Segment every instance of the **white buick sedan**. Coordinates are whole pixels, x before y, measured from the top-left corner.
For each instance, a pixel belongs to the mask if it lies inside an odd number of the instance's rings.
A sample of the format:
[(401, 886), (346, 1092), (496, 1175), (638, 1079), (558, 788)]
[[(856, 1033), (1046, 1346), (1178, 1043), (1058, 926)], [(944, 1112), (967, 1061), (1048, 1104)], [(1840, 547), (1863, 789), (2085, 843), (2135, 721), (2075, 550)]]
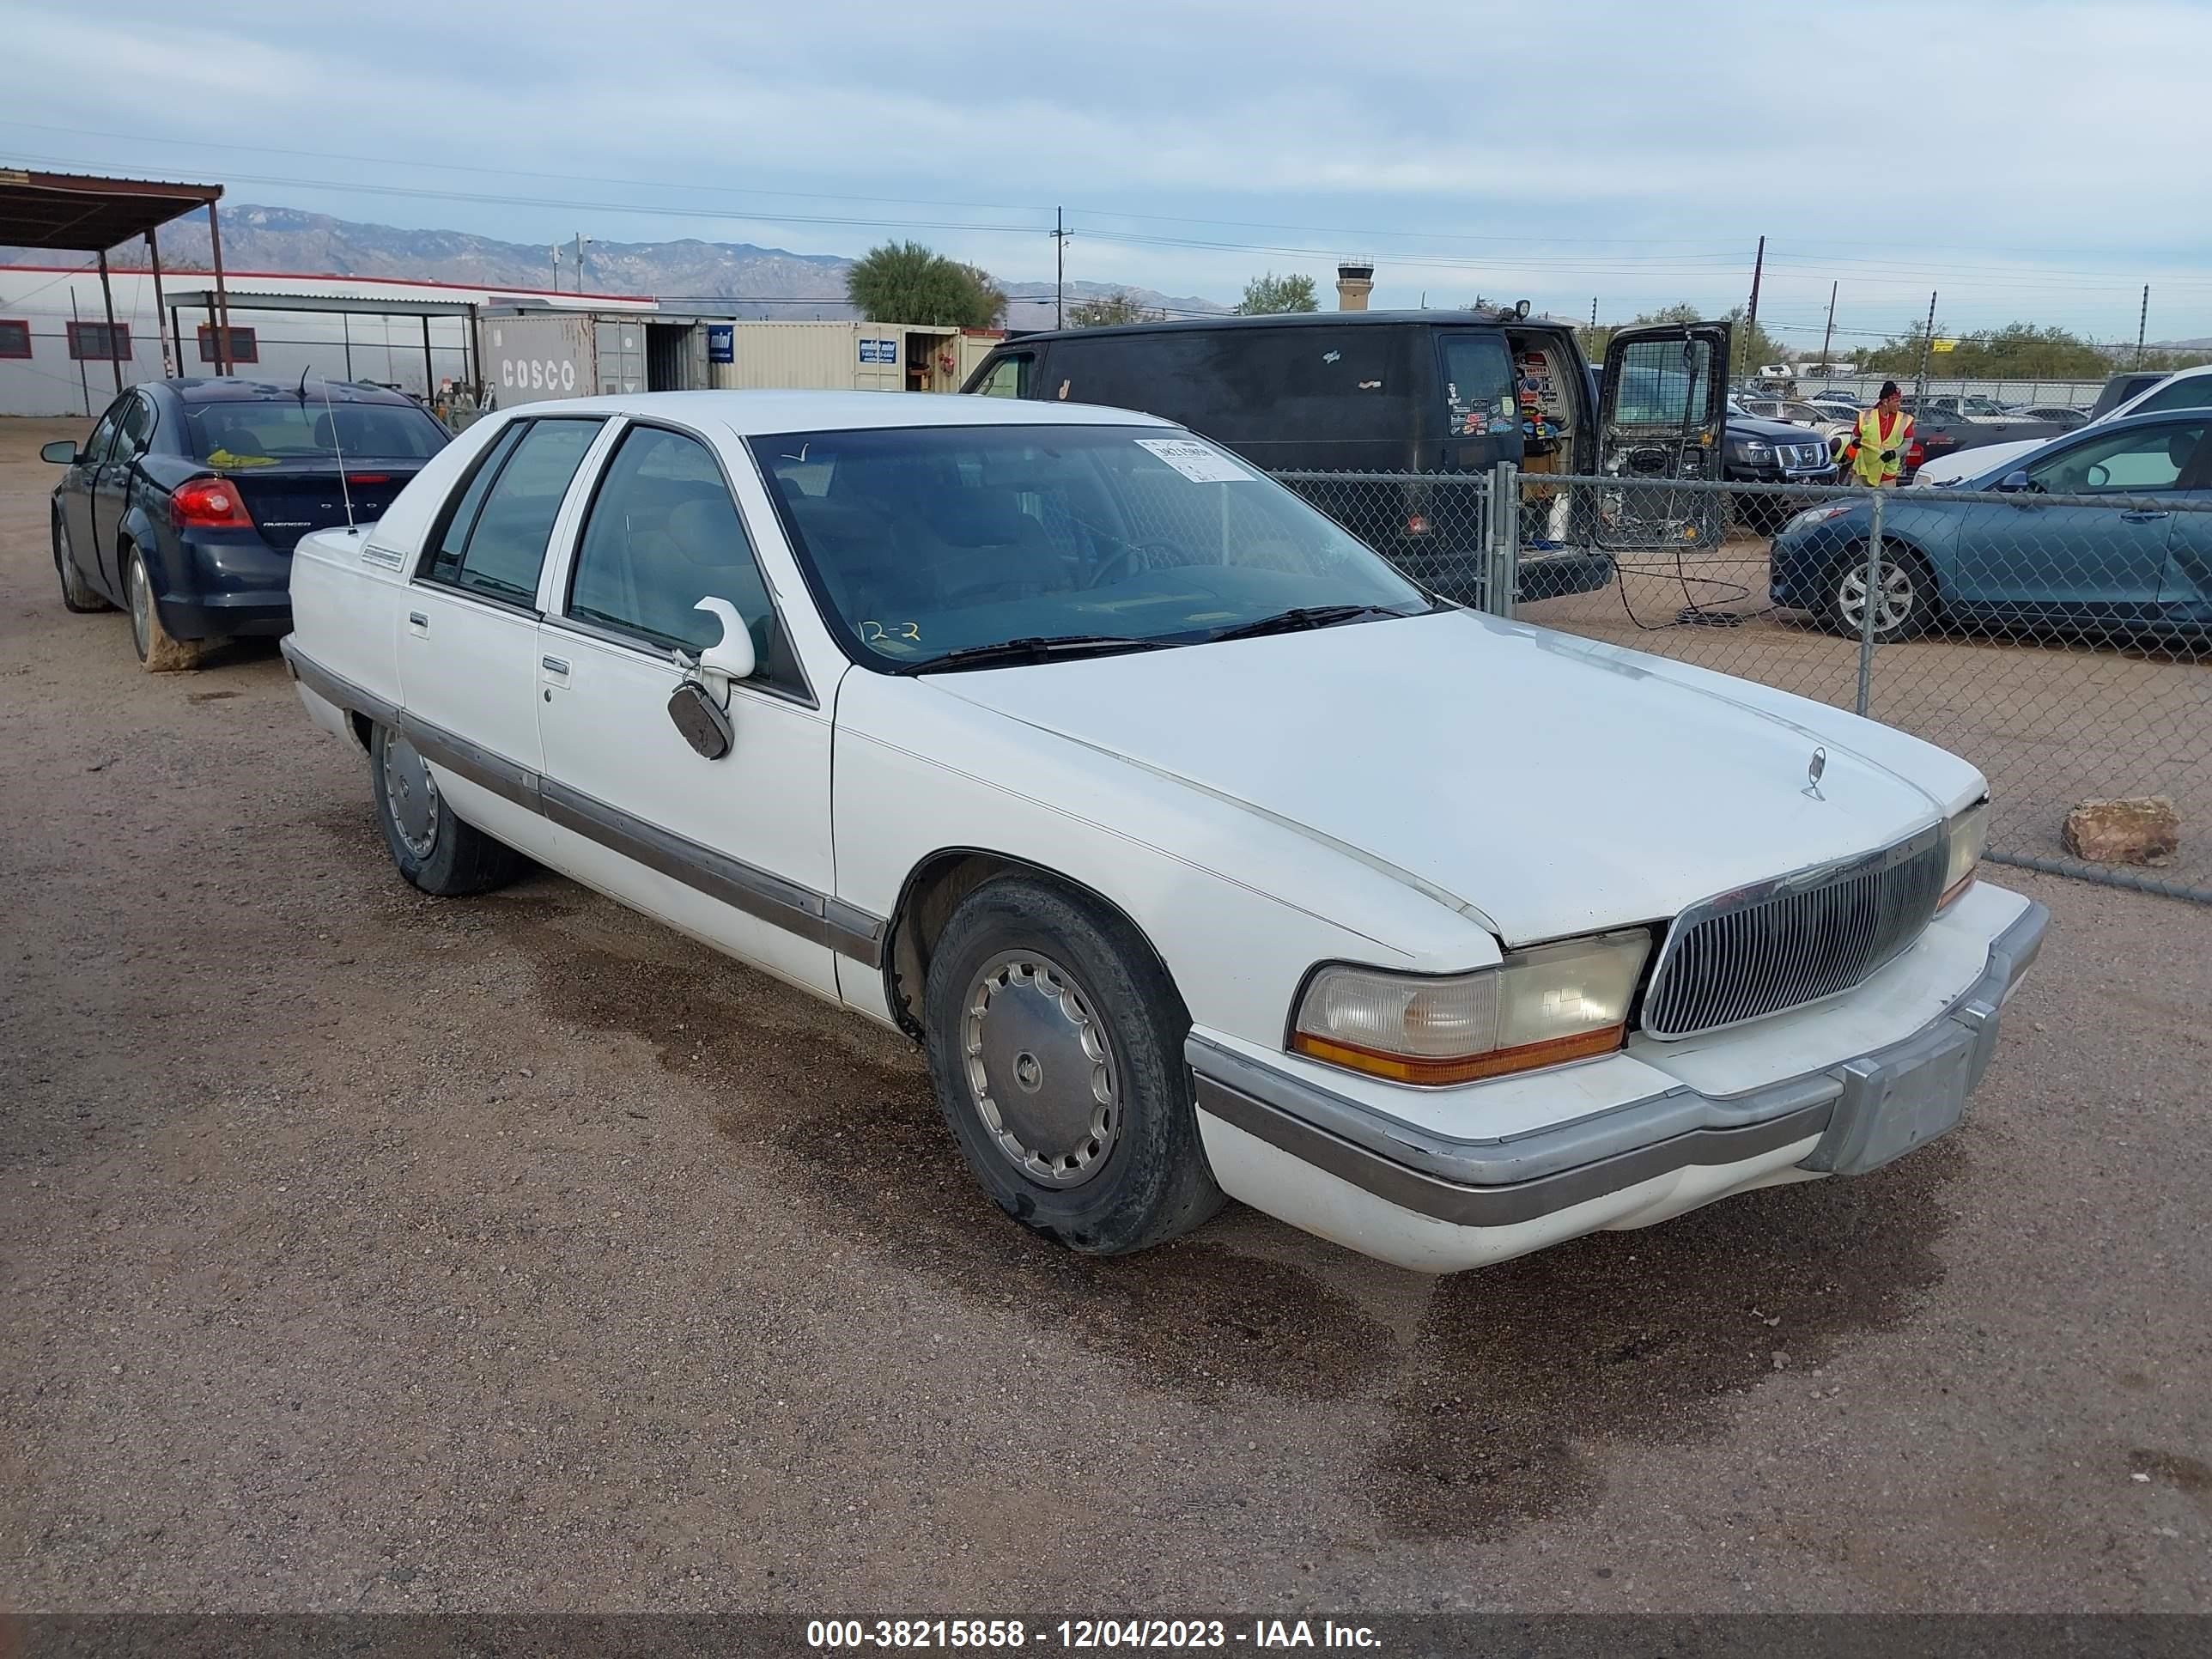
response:
[(2036, 954), (2046, 912), (1977, 876), (1986, 784), (1965, 762), (1898, 732), (1757, 685), (1439, 603), (1288, 491), (1210, 443), (1152, 417), (1103, 409), (875, 393), (690, 392), (532, 404), (483, 420), (426, 465), (377, 524), (307, 536), (295, 555), (288, 659), (314, 720), (366, 751), (374, 803), (399, 871), (433, 894), (480, 892), (534, 860), (921, 1043), (947, 1125), (975, 1176), (1011, 1216), (1082, 1251), (1127, 1252), (1198, 1225), (1229, 1195), (1355, 1249), (1430, 1272), (1471, 1268), (1601, 1228), (1639, 1227), (1744, 1189), (1870, 1170), (1954, 1126), (1991, 1054), (2002, 1006)]

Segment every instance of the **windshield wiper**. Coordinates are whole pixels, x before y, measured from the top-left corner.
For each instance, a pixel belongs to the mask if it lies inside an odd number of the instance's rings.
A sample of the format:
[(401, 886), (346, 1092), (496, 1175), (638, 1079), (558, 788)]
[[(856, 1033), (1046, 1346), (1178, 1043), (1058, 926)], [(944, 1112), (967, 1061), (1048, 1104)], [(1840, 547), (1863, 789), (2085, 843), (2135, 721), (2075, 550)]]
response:
[(908, 675), (961, 668), (1032, 664), (1062, 658), (1150, 650), (1184, 641), (1169, 639), (1093, 635), (1090, 635), (1030, 636), (961, 648), (927, 660), (896, 665), (891, 672)]
[(1341, 604), (1330, 605), (1297, 607), (1217, 631), (1210, 637), (1218, 641), (1328, 627), (1367, 617), (1401, 617), (1410, 613), (1376, 605)]

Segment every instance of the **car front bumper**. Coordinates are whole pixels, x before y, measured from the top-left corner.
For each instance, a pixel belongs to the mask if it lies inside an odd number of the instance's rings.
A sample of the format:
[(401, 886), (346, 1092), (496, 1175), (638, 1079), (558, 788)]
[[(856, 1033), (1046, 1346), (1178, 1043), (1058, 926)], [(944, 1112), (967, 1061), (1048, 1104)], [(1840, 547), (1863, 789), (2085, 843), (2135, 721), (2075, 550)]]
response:
[(1358, 1250), (1417, 1270), (1447, 1273), (1488, 1264), (1597, 1230), (1647, 1225), (1737, 1191), (1827, 1175), (1855, 1175), (1877, 1168), (1955, 1126), (1994, 1051), (2002, 1006), (2037, 956), (2050, 916), (2032, 902), (1990, 942), (1981, 975), (1916, 1031), (1862, 1053), (1741, 1093), (1708, 1092), (1686, 1083), (1564, 1122), (1490, 1140), (1441, 1134), (1194, 1031), (1187, 1044), (1206, 1150), (1224, 1188), (1258, 1208)]

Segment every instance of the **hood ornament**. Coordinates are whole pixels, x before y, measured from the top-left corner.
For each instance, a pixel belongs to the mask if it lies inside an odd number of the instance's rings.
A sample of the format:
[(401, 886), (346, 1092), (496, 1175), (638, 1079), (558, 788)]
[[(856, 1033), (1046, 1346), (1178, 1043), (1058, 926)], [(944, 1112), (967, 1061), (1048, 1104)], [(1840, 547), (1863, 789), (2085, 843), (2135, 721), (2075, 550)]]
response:
[(1802, 793), (1814, 799), (1826, 799), (1819, 786), (1825, 772), (1827, 758), (1825, 747), (1815, 746), (1807, 769), (1808, 784)]

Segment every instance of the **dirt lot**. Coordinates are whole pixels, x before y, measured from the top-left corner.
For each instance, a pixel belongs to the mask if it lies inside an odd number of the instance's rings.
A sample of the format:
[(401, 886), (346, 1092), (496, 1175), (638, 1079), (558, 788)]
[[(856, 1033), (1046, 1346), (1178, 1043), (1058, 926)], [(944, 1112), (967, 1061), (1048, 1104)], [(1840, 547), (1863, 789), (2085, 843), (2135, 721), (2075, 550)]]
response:
[(905, 1048), (548, 876), (477, 902), (428, 901), (398, 880), (371, 827), (363, 763), (306, 723), (270, 649), (235, 650), (191, 677), (141, 675), (121, 617), (64, 615), (50, 564), (40, 440), (77, 427), (0, 422), (0, 861), (8, 894), (0, 981), (0, 1606), (82, 1609), (775, 1608), (790, 1612), (1850, 1608), (2212, 1609), (2211, 1085), (2212, 912), (2033, 876), (2057, 925), (1966, 1128), (1873, 1178), (1756, 1194), (1645, 1232), (1602, 1236), (1482, 1274), (1437, 1282), (1367, 1263), (1246, 1212), (1144, 1258), (1093, 1264), (1030, 1242), (970, 1188)]

